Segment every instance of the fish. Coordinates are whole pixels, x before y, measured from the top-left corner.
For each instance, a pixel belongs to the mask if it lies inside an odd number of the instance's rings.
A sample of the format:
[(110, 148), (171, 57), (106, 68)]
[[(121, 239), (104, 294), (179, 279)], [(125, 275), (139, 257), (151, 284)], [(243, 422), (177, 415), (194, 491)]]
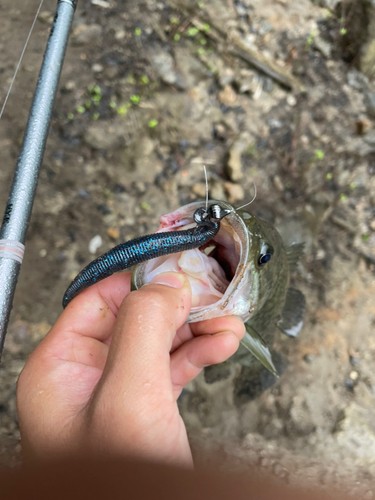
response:
[[(306, 302), (302, 293), (298, 290), (290, 287), (290, 274), (303, 254), (303, 247), (301, 243), (285, 246), (280, 235), (273, 225), (244, 210), (237, 210), (228, 203), (210, 199), (209, 204), (218, 204), (229, 213), (221, 221), (219, 230), (215, 237), (201, 247), (164, 256), (141, 263), (133, 267), (131, 289), (135, 291), (162, 272), (180, 272), (185, 274), (192, 287), (192, 306), (187, 322), (195, 322), (228, 315), (236, 315), (244, 321), (246, 330), (245, 336), (241, 341), (242, 346), (231, 359), (248, 366), (257, 361), (277, 378), (278, 373), (272, 358), (271, 350), (277, 329), (290, 337), (296, 337), (302, 328)], [(198, 208), (204, 206), (204, 202), (194, 202), (161, 217), (158, 232), (185, 230), (191, 227), (194, 222), (193, 215)]]

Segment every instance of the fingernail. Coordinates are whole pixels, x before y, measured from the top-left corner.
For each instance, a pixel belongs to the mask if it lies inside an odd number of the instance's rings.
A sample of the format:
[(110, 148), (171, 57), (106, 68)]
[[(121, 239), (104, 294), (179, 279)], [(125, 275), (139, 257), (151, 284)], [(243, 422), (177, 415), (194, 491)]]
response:
[(161, 274), (156, 276), (152, 279), (151, 283), (154, 284), (158, 284), (167, 286), (179, 289), (180, 288), (181, 288), (186, 284), (187, 280), (184, 275), (177, 273), (163, 273)]

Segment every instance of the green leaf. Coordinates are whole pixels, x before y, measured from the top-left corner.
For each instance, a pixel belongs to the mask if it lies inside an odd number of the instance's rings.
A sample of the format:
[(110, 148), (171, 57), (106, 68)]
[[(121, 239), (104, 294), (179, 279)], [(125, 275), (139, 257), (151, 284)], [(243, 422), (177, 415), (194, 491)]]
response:
[(325, 156), (323, 151), (319, 149), (315, 150), (315, 157), (317, 160), (321, 160), (324, 159), (324, 155)]
[(125, 105), (120, 106), (117, 110), (117, 113), (122, 116), (126, 115), (128, 110), (127, 106)]
[(130, 99), (132, 103), (136, 105), (139, 104), (140, 100), (140, 96), (138, 95), (133, 95), (129, 97), (131, 98)]
[(192, 28), (189, 28), (187, 32), (190, 37), (193, 37), (198, 34), (199, 30), (199, 29), (195, 27), (190, 27)]

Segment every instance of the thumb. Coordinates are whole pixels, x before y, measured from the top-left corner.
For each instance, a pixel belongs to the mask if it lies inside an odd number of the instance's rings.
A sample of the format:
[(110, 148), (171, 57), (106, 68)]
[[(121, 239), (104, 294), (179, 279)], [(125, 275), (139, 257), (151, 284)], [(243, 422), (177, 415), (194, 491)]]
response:
[(106, 364), (102, 377), (97, 387), (100, 392), (100, 386), (110, 384), (111, 393), (115, 392), (119, 394), (130, 393), (140, 394), (147, 386), (149, 394), (153, 387), (159, 390), (170, 386), (170, 351), (177, 329), (183, 325), (189, 314), (191, 306), (191, 290), (189, 282), (182, 274), (174, 273), (164, 273), (154, 278), (152, 283), (127, 295), (120, 308), (110, 347)]

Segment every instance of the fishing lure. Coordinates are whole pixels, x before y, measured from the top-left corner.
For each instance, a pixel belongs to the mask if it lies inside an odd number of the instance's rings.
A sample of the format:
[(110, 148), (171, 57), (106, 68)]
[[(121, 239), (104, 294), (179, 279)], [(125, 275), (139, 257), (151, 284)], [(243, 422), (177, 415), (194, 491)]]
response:
[(220, 221), (230, 213), (230, 209), (225, 208), (216, 203), (208, 207), (201, 207), (196, 210), (193, 217), (196, 226), (185, 230), (164, 232), (139, 237), (115, 247), (90, 263), (80, 272), (66, 290), (63, 299), (63, 309), (67, 306), (71, 300), (83, 290), (115, 273), (151, 259), (200, 247), (211, 240), (218, 234), (220, 227)]

